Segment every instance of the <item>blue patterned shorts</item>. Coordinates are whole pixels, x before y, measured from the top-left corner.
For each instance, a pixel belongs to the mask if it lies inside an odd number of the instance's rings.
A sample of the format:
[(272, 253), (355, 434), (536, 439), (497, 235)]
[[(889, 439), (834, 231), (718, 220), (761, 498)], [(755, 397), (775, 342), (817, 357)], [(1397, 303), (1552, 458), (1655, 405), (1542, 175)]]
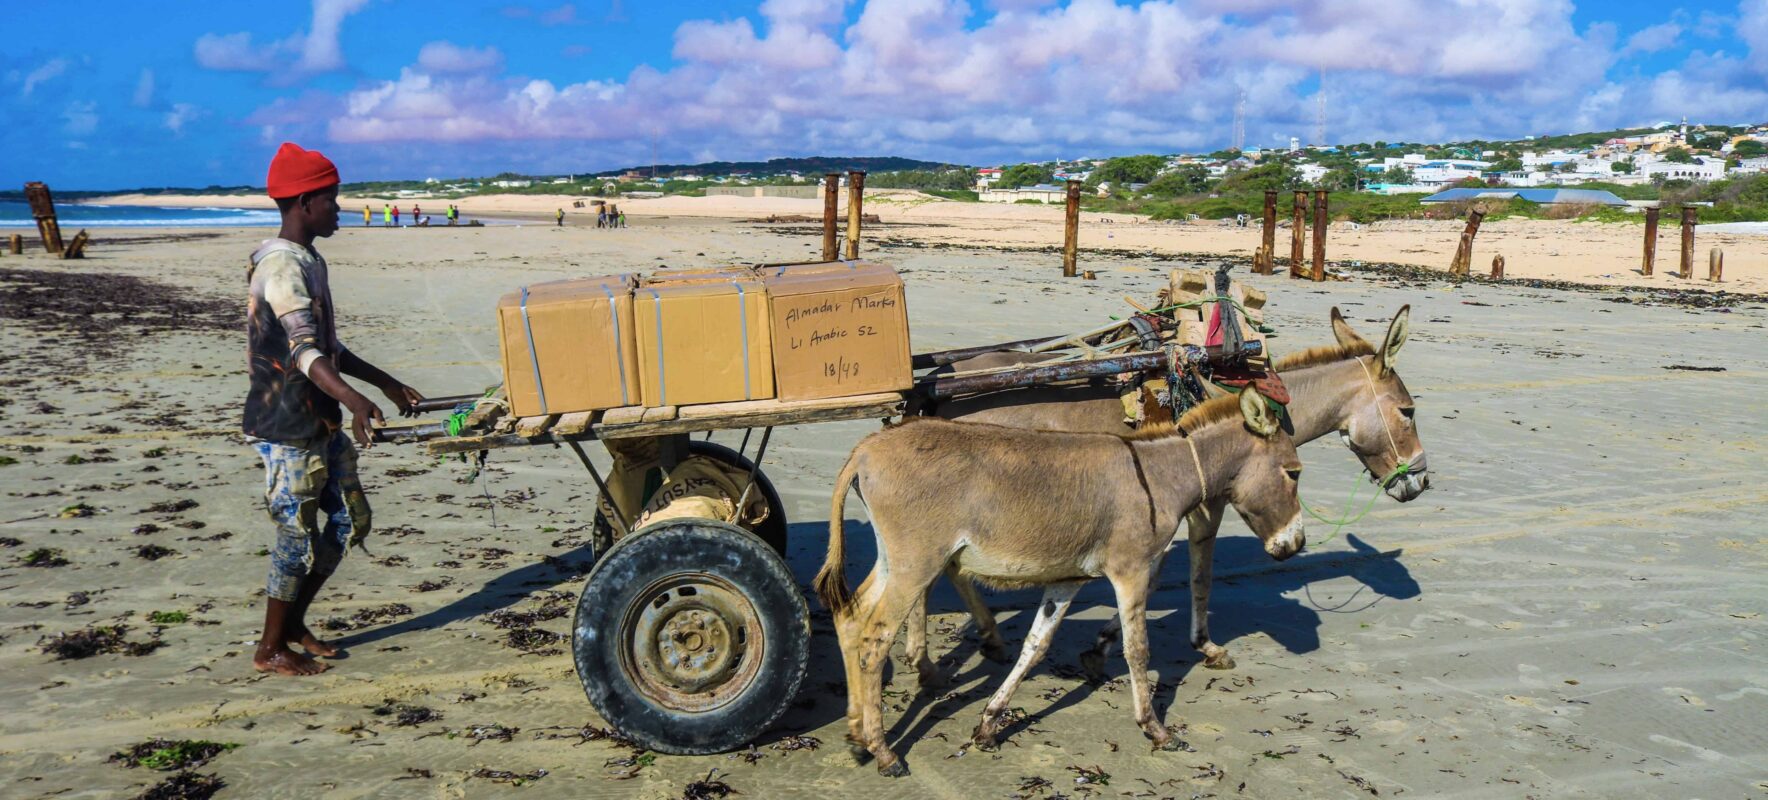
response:
[(286, 443), (247, 438), (264, 461), (266, 472), (266, 510), (276, 526), (276, 539), (270, 550), (271, 565), (265, 591), (270, 598), (294, 602), (302, 581), (310, 575), (324, 577), (334, 573), (349, 544), (366, 536), (371, 526), (371, 512), (358, 477), (356, 450), (347, 435), (340, 431), (310, 440)]

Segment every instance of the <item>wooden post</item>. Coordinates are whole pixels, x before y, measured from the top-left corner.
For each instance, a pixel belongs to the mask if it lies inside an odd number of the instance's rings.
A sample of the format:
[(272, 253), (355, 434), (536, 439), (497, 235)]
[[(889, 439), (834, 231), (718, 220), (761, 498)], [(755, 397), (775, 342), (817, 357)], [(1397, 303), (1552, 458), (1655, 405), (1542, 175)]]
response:
[(864, 180), (866, 172), (852, 169), (849, 173), (849, 207), (846, 255), (847, 260), (857, 260), (859, 256), (859, 247), (861, 231)]
[(25, 187), (26, 195), (42, 241), (48, 253), (59, 255), (64, 247), (50, 190), (43, 182), (27, 182)]
[(1708, 280), (1712, 282), (1721, 282), (1723, 260), (1723, 253), (1721, 249), (1717, 248), (1713, 248), (1709, 254), (1709, 275)]
[(1275, 189), (1264, 191), (1262, 240), (1263, 262), (1259, 271), (1268, 275), (1274, 273), (1274, 241), (1276, 226), (1276, 202), (1278, 193)]
[(1681, 231), (1682, 235), (1681, 248), (1681, 278), (1686, 279), (1692, 279), (1693, 272), (1694, 246), (1694, 238), (1698, 212), (1695, 207), (1686, 205), (1682, 207)]
[(1314, 218), (1312, 268), (1312, 280), (1316, 282), (1325, 282), (1326, 240), (1329, 211), (1329, 191), (1321, 189), (1314, 192)]
[(1469, 275), (1474, 239), (1485, 214), (1484, 210), (1474, 209), (1469, 212), (1467, 224), (1462, 234), (1458, 248), (1450, 269), (1451, 275)]
[(837, 228), (840, 182), (840, 173), (827, 173), (824, 178), (823, 239), (822, 260), (827, 261), (835, 261), (839, 256), (838, 233)]
[(1304, 191), (1296, 191), (1294, 195), (1294, 206), (1293, 211), (1291, 253), (1289, 267), (1289, 275), (1293, 278), (1302, 277), (1302, 269), (1307, 221), (1308, 193)]
[(1658, 237), (1658, 226), (1660, 209), (1656, 207), (1646, 207), (1645, 212), (1646, 217), (1643, 250), (1642, 275), (1649, 276), (1653, 275), (1656, 245)]
[(1504, 255), (1494, 255), (1490, 276), (1492, 280), (1497, 281), (1502, 280), (1504, 276), (1505, 262)]
[(1077, 252), (1081, 181), (1071, 179), (1066, 184), (1065, 229), (1063, 256), (1063, 277), (1075, 277), (1077, 273)]
[(14, 233), (10, 237), (10, 250), (13, 255), (23, 255), (23, 235)]

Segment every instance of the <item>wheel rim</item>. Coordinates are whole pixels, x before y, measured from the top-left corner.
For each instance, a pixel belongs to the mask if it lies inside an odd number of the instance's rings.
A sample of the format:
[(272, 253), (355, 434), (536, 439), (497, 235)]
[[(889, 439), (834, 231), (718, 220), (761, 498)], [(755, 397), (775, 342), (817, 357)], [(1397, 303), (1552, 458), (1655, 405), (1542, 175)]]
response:
[(715, 709), (737, 698), (750, 686), (763, 661), (765, 642), (757, 609), (732, 583), (708, 573), (677, 573), (656, 581), (635, 597), (623, 619), (618, 637), (620, 664), (625, 676), (646, 698), (660, 706), (678, 711), (699, 712)]

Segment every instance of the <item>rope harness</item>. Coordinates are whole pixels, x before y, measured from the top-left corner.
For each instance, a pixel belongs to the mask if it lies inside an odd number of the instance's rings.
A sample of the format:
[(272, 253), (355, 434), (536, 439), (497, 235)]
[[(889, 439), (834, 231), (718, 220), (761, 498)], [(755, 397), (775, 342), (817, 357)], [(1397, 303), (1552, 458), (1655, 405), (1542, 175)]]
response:
[(1207, 480), (1202, 466), (1200, 457), (1193, 439), (1188, 434), (1185, 439), (1193, 456), (1194, 464), (1200, 483), (1202, 501), (1199, 506), (1199, 510), (1203, 512), (1206, 519), (1209, 515), (1207, 510), (1208, 506), (1207, 502), (1210, 497)]
[[(1409, 463), (1401, 459), (1397, 444), (1384, 415), (1378, 413), (1386, 437), (1390, 444), (1396, 464), (1392, 471), (1377, 481), (1377, 490), (1372, 494), (1364, 508), (1353, 516), (1343, 516), (1336, 520), (1327, 518), (1308, 506), (1306, 502), (1301, 503), (1302, 509), (1315, 519), (1325, 524), (1333, 526), (1333, 530), (1317, 544), (1322, 545), (1332, 540), (1347, 526), (1359, 521), (1370, 512), (1381, 493), (1394, 482), (1410, 473)], [(1372, 395), (1378, 399), (1379, 395), (1371, 372), (1361, 356), (1355, 359), (1362, 369)], [(1342, 515), (1349, 515), (1354, 507), (1361, 484), (1360, 480), (1353, 484)]]

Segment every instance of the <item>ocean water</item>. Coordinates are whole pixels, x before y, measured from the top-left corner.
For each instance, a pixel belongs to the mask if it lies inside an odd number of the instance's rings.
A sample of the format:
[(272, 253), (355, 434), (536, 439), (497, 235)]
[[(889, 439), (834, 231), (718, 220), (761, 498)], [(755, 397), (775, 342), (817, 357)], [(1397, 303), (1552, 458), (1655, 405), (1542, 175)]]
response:
[[(58, 223), (68, 235), (80, 228), (122, 227), (278, 226), (281, 218), (274, 209), (249, 209), (213, 207), (179, 208), (147, 206), (81, 204), (58, 201), (56, 208)], [(0, 228), (36, 228), (28, 203), (22, 200), (0, 199)]]

